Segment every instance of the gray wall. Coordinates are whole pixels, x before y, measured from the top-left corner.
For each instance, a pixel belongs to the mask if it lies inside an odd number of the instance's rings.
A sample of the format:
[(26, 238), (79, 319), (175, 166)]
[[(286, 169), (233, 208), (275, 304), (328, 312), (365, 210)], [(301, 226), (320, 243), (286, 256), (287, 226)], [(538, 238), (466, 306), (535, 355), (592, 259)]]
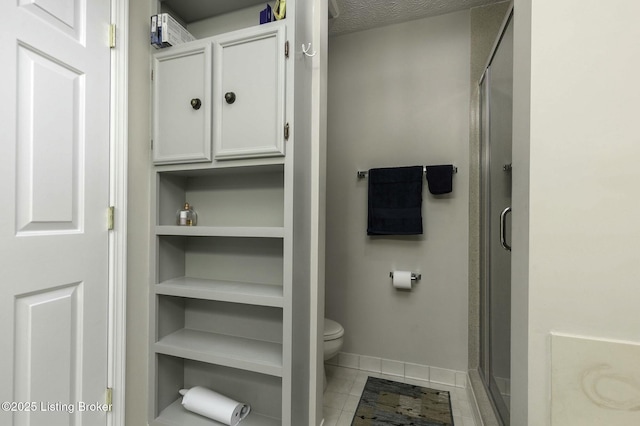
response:
[[(468, 249), (470, 41), (470, 14), (466, 11), (331, 38), (329, 49), (327, 189), (326, 316), (340, 322), (345, 328), (344, 352), (460, 370), (467, 370), (468, 298)], [(417, 237), (367, 237), (366, 232), (367, 210), (367, 181), (357, 181), (356, 171), (376, 167), (440, 164), (453, 163), (458, 167), (452, 194), (438, 197), (431, 195), (425, 185), (423, 193), (423, 215), (424, 235)], [(410, 292), (396, 291), (390, 284), (389, 272), (395, 269), (422, 272), (422, 281)]]

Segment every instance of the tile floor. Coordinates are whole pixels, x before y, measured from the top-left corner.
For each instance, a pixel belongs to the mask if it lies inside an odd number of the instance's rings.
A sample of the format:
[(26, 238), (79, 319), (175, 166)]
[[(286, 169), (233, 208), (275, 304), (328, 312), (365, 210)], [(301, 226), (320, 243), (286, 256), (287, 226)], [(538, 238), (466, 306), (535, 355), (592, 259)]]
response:
[(455, 426), (476, 426), (467, 395), (467, 389), (454, 387), (431, 382), (395, 376), (390, 376), (382, 374), (332, 365), (325, 365), (327, 377), (327, 388), (324, 394), (324, 426), (350, 426), (357, 407), (368, 376), (377, 377), (436, 389), (449, 391), (450, 395)]

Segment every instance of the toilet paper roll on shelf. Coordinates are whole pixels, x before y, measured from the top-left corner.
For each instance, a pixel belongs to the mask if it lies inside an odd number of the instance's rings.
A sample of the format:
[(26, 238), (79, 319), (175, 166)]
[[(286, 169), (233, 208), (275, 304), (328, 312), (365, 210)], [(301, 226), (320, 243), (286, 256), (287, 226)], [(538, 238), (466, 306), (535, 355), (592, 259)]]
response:
[(185, 409), (230, 426), (235, 426), (248, 415), (251, 409), (249, 405), (241, 403), (209, 389), (200, 386), (196, 386), (189, 389), (182, 389), (178, 392), (183, 396), (182, 404)]
[(391, 271), (390, 274), (390, 278), (392, 278), (392, 283), (395, 289), (412, 290), (412, 283), (421, 279), (421, 274), (416, 274), (410, 271)]

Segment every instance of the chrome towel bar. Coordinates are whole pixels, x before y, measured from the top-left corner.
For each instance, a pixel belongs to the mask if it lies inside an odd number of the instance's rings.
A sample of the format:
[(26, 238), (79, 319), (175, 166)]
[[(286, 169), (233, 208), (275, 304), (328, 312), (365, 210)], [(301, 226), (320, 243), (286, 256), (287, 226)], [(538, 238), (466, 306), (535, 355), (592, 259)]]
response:
[[(357, 178), (359, 179), (363, 179), (367, 177), (368, 173), (368, 171), (357, 171)], [(458, 170), (456, 166), (452, 166), (453, 168), (453, 173), (457, 173)], [(423, 173), (426, 173), (426, 166), (423, 166)]]

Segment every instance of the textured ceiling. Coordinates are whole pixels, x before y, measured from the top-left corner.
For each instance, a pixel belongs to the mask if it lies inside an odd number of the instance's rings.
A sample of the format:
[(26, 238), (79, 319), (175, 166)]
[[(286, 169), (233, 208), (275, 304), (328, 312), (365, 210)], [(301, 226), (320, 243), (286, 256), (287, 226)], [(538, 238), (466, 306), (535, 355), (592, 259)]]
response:
[[(504, 1), (506, 0), (329, 0), (331, 12), (338, 16), (329, 21), (329, 35), (336, 35), (368, 29), (430, 16), (438, 15)], [(251, 6), (265, 4), (268, 0), (235, 0), (231, 1), (209, 0), (161, 0), (164, 4), (169, 6), (184, 22), (188, 23)], [(268, 2), (273, 5), (276, 1), (272, 0)]]
[(336, 35), (368, 29), (396, 23), (468, 9), (489, 4), (501, 2), (506, 0), (333, 0), (338, 12), (336, 18), (329, 21), (329, 35)]

